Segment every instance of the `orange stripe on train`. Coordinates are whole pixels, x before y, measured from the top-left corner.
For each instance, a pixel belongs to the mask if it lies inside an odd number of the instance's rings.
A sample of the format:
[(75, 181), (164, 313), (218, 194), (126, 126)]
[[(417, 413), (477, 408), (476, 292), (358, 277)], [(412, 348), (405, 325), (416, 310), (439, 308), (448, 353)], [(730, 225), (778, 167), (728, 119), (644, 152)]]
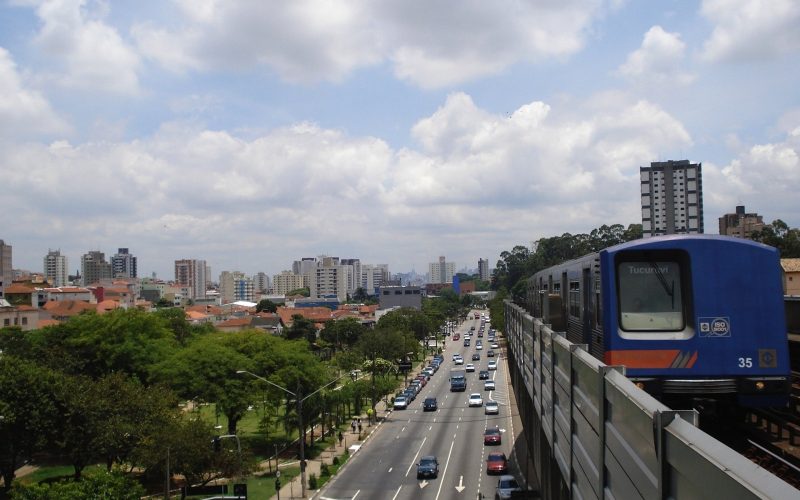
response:
[[(671, 368), (677, 357), (681, 355), (681, 350), (616, 350), (606, 352), (604, 358), (604, 362), (609, 365), (624, 365), (630, 368)], [(696, 350), (691, 356), (687, 363), (685, 363), (679, 368), (691, 368), (695, 363), (698, 358)]]

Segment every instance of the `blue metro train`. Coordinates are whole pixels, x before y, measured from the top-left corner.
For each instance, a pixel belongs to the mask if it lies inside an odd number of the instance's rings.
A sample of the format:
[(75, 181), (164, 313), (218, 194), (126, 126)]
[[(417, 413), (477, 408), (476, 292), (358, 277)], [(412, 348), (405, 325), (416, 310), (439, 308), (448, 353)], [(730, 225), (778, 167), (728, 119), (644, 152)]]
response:
[(592, 355), (609, 365), (625, 365), (628, 378), (666, 404), (676, 408), (688, 402), (698, 409), (713, 412), (721, 402), (749, 406), (784, 406), (788, 400), (791, 378), (779, 258), (777, 249), (744, 239), (706, 235), (672, 235), (642, 239), (617, 245), (538, 272), (527, 281), (528, 310), (531, 314), (550, 324), (554, 331), (563, 332), (572, 343), (585, 344)]

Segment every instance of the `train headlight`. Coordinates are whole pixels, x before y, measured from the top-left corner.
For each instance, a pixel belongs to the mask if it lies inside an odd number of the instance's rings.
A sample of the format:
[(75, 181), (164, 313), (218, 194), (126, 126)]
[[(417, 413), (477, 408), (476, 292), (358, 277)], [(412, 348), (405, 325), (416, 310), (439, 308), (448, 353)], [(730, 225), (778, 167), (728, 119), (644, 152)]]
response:
[(764, 382), (762, 381), (757, 381), (755, 384), (755, 388), (759, 391), (766, 389), (764, 388), (766, 387)]

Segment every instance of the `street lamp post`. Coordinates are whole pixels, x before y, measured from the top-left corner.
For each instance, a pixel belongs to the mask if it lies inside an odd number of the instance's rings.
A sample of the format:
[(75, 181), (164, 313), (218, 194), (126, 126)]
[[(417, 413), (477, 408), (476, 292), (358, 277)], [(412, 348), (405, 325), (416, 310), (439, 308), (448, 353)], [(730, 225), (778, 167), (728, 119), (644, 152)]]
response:
[(300, 456), (301, 482), (301, 496), (305, 499), (305, 485), (306, 481), (305, 472), (305, 434), (303, 424), (303, 416), (302, 412), (303, 402), (307, 399), (341, 379), (343, 376), (338, 377), (305, 397), (301, 397), (301, 387), (298, 381), (298, 392), (291, 391), (260, 376), (246, 370), (237, 370), (236, 374), (246, 374), (251, 376), (277, 388), (295, 397), (298, 417), (298, 421), (300, 444), (300, 448), (299, 452)]

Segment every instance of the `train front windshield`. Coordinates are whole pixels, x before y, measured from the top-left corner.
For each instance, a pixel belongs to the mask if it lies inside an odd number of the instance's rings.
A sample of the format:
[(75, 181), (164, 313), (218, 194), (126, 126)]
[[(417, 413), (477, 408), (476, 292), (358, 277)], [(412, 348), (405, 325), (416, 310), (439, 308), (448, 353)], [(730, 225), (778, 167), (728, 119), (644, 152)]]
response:
[(683, 308), (680, 263), (672, 261), (631, 261), (619, 263), (617, 270), (621, 329), (625, 331), (643, 332), (652, 331), (679, 331), (684, 329), (685, 325)]

